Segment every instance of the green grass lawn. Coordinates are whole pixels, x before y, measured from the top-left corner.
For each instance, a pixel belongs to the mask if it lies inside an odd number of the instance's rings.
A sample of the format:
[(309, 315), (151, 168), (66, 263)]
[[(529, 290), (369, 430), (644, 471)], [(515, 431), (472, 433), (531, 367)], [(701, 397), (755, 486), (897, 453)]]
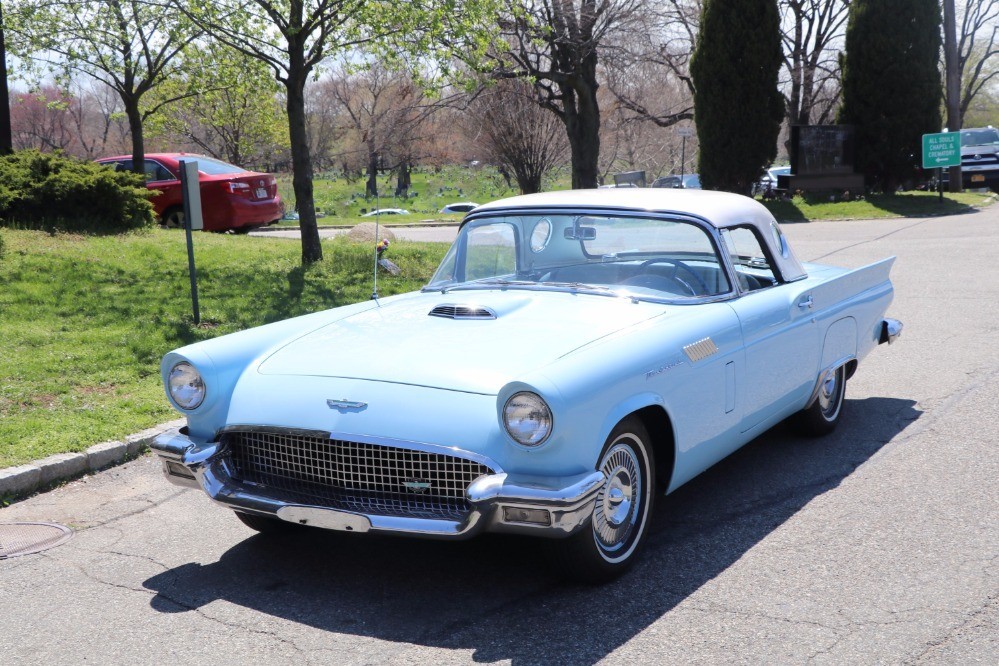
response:
[[(277, 320), (370, 298), (374, 248), (342, 240), (324, 241), (325, 261), (304, 271), (300, 264), (301, 245), (294, 241), (211, 234), (195, 235), (203, 326), (193, 326), (184, 233), (156, 230), (147, 233), (99, 237), (0, 229), (7, 250), (0, 262), (0, 406), (0, 468), (63, 452), (83, 450), (95, 443), (118, 438), (177, 416), (165, 399), (159, 377), (159, 360), (164, 353), (183, 344)], [(446, 244), (393, 243), (388, 256), (404, 270), (399, 277), (379, 276), (379, 293), (384, 296), (416, 289), (426, 283), (446, 250)]]
[[(440, 209), (451, 203), (471, 201), (479, 204), (519, 194), (519, 189), (509, 187), (495, 168), (488, 166), (476, 167), (448, 166), (440, 169), (424, 168), (413, 172), (411, 176), (412, 185), (407, 198), (394, 198), (396, 179), (394, 174), (385, 174), (378, 177), (380, 198), (365, 199), (365, 178), (349, 180), (335, 173), (317, 173), (314, 182), (314, 196), (320, 225), (354, 224), (360, 222), (372, 222), (373, 218), (361, 218), (362, 213), (379, 208), (400, 208), (410, 211), (409, 215), (381, 216), (381, 223), (395, 224), (420, 222), (424, 220), (461, 221), (463, 214), (440, 214)], [(290, 176), (280, 175), (278, 179), (279, 192), (289, 211), (294, 209), (295, 199)], [(558, 173), (546, 185), (546, 189), (568, 189), (570, 181), (566, 174)], [(283, 225), (297, 226), (297, 222), (284, 222)]]
[(803, 222), (813, 220), (831, 220), (874, 219), (900, 217), (916, 217), (959, 214), (995, 202), (995, 196), (990, 193), (965, 192), (957, 194), (945, 193), (941, 203), (937, 193), (913, 191), (892, 195), (869, 195), (862, 199), (845, 201), (841, 194), (834, 198), (831, 194), (798, 196), (789, 200), (763, 201), (765, 205), (779, 222)]

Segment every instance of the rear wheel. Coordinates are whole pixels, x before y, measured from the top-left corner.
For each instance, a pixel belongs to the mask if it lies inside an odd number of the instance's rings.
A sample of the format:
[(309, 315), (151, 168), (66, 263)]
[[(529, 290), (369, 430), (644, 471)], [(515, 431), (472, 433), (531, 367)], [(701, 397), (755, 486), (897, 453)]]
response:
[(606, 582), (620, 576), (632, 566), (646, 538), (655, 493), (654, 462), (650, 439), (642, 422), (634, 417), (628, 417), (616, 426), (609, 436), (597, 468), (605, 474), (605, 482), (596, 499), (589, 527), (568, 538), (549, 542), (550, 554), (557, 569), (572, 579), (592, 583)]
[(831, 433), (836, 427), (840, 419), (845, 394), (846, 376), (845, 366), (841, 366), (826, 377), (819, 389), (818, 396), (811, 406), (803, 410), (796, 415), (796, 424), (802, 433), (811, 436), (821, 436)]
[(160, 225), (168, 229), (177, 228), (184, 228), (184, 214), (183, 209), (177, 207), (173, 207), (166, 210), (161, 216)]

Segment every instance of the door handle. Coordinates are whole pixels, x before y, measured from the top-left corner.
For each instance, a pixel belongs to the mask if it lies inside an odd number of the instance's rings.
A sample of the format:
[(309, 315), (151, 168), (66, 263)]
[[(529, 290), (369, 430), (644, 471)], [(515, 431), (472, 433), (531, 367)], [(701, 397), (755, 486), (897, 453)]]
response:
[(813, 308), (814, 304), (813, 298), (810, 294), (800, 299), (797, 305), (801, 309), (809, 309)]

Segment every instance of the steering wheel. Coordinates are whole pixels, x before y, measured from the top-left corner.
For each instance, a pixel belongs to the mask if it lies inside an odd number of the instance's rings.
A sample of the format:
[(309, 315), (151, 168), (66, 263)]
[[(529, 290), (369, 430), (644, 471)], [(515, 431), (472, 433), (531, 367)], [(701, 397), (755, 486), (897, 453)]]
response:
[[(670, 264), (673, 268), (672, 272), (667, 277), (683, 284), (690, 293), (690, 295), (706, 295), (710, 293), (708, 286), (700, 276), (692, 269), (682, 261), (663, 258), (653, 258), (642, 263), (639, 268), (640, 273), (647, 271), (652, 264), (663, 263)], [(685, 280), (677, 276), (678, 269), (682, 269), (693, 280)], [(692, 283), (699, 287), (699, 291), (693, 288)]]

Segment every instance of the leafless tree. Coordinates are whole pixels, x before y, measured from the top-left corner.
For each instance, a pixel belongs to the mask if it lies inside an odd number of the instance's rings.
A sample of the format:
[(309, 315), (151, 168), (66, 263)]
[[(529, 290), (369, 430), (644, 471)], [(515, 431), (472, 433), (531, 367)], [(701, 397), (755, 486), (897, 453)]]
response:
[(784, 70), (782, 77), (784, 83), (788, 122), (793, 125), (823, 124), (831, 120), (838, 105), (841, 89), (838, 55), (848, 16), (850, 0), (780, 0), (782, 38), (784, 51)]
[(122, 107), (121, 101), (116, 91), (97, 81), (92, 80), (88, 82), (79, 81), (72, 85), (72, 100), (67, 110), (71, 120), (76, 139), (73, 151), (79, 157), (90, 159), (127, 152), (131, 147), (131, 139), (127, 120)]
[(469, 127), (478, 132), (489, 160), (497, 165), (503, 173), (513, 173), (522, 194), (541, 192), (543, 178), (555, 168), (565, 163), (568, 145), (564, 126), (560, 119), (538, 103), (536, 88), (527, 82), (517, 81), (504, 81), (479, 95), (468, 108)]
[(598, 181), (600, 142), (600, 111), (597, 94), (600, 87), (598, 71), (601, 54), (623, 40), (622, 34), (631, 34), (641, 26), (641, 15), (647, 0), (507, 0), (507, 13), (500, 21), (501, 38), (493, 52), (497, 60), (494, 76), (532, 79), (538, 91), (540, 104), (558, 117), (564, 125), (570, 147), (573, 188), (595, 187)]
[(608, 44), (603, 62), (606, 81), (615, 98), (618, 109), (630, 111), (636, 118), (651, 122), (660, 127), (670, 127), (693, 117), (693, 87), (688, 68), (690, 58), (693, 51), (700, 20), (701, 0), (664, 0), (660, 3), (647, 3), (636, 15), (630, 30), (616, 32), (614, 44)]
[(441, 106), (441, 101), (428, 99), (423, 91), (407, 74), (377, 63), (355, 73), (356, 64), (345, 59), (334, 71), (332, 75), (322, 82), (322, 93), (340, 105), (344, 124), (339, 129), (346, 132), (345, 141), (348, 147), (353, 144), (365, 159), (367, 180), (366, 185), (366, 196), (377, 196), (377, 175), (380, 171), (395, 170), (398, 176), (396, 196), (404, 196), (409, 188), (411, 167), (417, 158), (414, 148), (422, 123)]
[(33, 149), (44, 151), (67, 150), (73, 144), (74, 135), (68, 110), (75, 100), (70, 94), (53, 86), (44, 86), (37, 91), (16, 93), (11, 98), (11, 123), (13, 148), (16, 150)]
[(999, 52), (999, 0), (967, 0), (957, 5), (958, 39), (958, 66), (961, 89), (960, 112), (963, 126), (963, 118), (976, 97), (988, 88), (989, 84), (999, 76), (999, 69), (994, 58)]

